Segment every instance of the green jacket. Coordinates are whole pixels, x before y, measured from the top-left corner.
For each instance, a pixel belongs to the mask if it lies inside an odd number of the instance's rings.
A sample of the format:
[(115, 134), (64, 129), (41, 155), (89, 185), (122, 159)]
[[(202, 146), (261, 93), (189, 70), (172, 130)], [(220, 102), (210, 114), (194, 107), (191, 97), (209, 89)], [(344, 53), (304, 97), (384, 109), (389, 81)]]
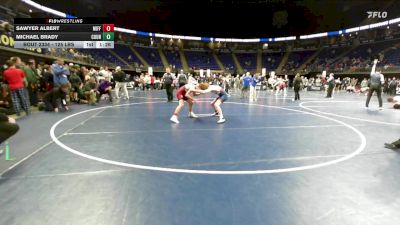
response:
[(27, 66), (23, 68), (23, 70), (26, 76), (26, 79), (29, 85), (33, 84), (37, 84), (39, 81), (39, 75), (38, 75), (36, 70), (31, 69), (31, 68)]
[(82, 81), (80, 77), (76, 73), (72, 73), (70, 77), (69, 76), (69, 80), (73, 87), (79, 86), (80, 83), (82, 83)]
[(83, 91), (85, 92), (93, 90), (96, 90), (97, 87), (95, 86), (97, 86), (96, 83), (91, 83), (90, 82), (86, 83), (83, 87)]

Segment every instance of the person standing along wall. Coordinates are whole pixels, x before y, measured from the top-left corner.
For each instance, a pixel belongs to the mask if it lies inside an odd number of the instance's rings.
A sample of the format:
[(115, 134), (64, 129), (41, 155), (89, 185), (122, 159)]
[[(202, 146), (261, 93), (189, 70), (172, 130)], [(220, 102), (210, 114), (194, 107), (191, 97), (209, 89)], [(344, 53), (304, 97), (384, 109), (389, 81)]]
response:
[(10, 60), (9, 59), (6, 63), (8, 67), (8, 69), (4, 71), (3, 75), (3, 79), (8, 83), (15, 112), (16, 112), (17, 116), (20, 116), (21, 108), (26, 112), (26, 116), (30, 114), (30, 105), (28, 97), (25, 90), (24, 80), (25, 76), (24, 72), (20, 69), (17, 69), (14, 62)]
[(24, 66), (23, 70), (26, 76), (27, 84), (27, 88), (31, 105), (33, 106), (37, 106), (39, 101), (38, 97), (39, 87), (39, 76), (36, 69), (36, 64), (34, 59), (30, 59), (28, 63), (28, 66)]

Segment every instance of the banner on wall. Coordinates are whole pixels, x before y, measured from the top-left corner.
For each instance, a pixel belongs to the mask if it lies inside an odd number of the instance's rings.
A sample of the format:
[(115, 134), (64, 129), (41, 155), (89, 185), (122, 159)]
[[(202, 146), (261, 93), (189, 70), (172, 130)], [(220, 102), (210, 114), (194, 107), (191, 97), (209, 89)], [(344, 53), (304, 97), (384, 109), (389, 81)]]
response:
[[(4, 32), (0, 34), (0, 46), (6, 46), (4, 47), (14, 48), (14, 39), (11, 34), (5, 33)], [(40, 48), (27, 48), (23, 50), (25, 50), (38, 53), (42, 53), (42, 49)]]

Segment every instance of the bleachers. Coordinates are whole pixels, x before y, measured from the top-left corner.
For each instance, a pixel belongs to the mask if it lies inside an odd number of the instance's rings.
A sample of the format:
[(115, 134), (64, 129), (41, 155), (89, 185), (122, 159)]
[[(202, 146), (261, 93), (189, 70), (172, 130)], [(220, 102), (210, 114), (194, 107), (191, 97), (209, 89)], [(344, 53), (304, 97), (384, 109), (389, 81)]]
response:
[(140, 61), (127, 45), (115, 44), (114, 47), (113, 51), (116, 53), (127, 62), (130, 64), (133, 64), (138, 66), (140, 65)]
[(236, 56), (240, 63), (243, 69), (250, 71), (251, 70), (255, 70), (257, 65), (256, 66), (257, 58), (257, 54), (255, 53), (236, 53)]
[(217, 52), (219, 53), (216, 53), (224, 67), (226, 68), (224, 69), (235, 70), (236, 70), (236, 67), (232, 57), (231, 53), (221, 52)]
[(385, 57), (384, 58), (387, 63), (392, 65), (396, 65), (399, 66), (400, 64), (400, 51), (399, 47), (395, 47), (395, 46), (390, 49), (390, 50), (385, 53)]
[(155, 48), (154, 48), (135, 47), (134, 47), (137, 52), (145, 59), (150, 66), (157, 67), (163, 67), (163, 65), (157, 49)]
[(324, 48), (312, 62), (308, 67), (309, 70), (314, 71), (322, 71), (328, 69), (333, 62), (333, 60), (346, 51), (347, 51), (352, 47), (346, 46), (342, 47), (328, 48)]
[(211, 52), (207, 51), (184, 51), (189, 67), (193, 68), (206, 69), (218, 70), (219, 68)]
[(267, 71), (272, 71), (276, 70), (283, 57), (284, 53), (263, 53), (262, 56), (262, 66), (264, 69), (265, 67)]
[(178, 70), (182, 69), (182, 64), (180, 58), (180, 56), (178, 50), (165, 50), (164, 53), (166, 57), (168, 62), (173, 68)]
[(126, 65), (121, 61), (113, 55), (106, 49), (80, 49), (80, 53), (81, 52), (85, 54), (89, 54), (100, 64), (106, 65), (109, 66), (118, 66), (125, 67)]
[(307, 59), (307, 58), (311, 56), (315, 51), (311, 50), (307, 51), (301, 51), (291, 52), (289, 56), (288, 60), (286, 64), (283, 68), (283, 71), (288, 73), (292, 73), (304, 63)]

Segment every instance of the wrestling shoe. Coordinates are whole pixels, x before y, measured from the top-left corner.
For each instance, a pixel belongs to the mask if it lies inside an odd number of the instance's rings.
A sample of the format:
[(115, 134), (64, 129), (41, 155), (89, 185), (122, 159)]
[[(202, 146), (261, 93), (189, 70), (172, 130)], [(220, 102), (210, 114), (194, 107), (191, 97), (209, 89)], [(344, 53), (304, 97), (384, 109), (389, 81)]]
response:
[(219, 124), (224, 123), (226, 121), (225, 118), (221, 118), (216, 122)]
[(178, 119), (176, 115), (173, 115), (170, 119), (170, 121), (174, 123), (179, 124), (179, 123)]
[(386, 143), (385, 142), (384, 147), (390, 149), (395, 150), (400, 149), (393, 144), (387, 143)]
[(198, 116), (192, 112), (190, 112), (188, 116), (190, 118), (198, 118)]

